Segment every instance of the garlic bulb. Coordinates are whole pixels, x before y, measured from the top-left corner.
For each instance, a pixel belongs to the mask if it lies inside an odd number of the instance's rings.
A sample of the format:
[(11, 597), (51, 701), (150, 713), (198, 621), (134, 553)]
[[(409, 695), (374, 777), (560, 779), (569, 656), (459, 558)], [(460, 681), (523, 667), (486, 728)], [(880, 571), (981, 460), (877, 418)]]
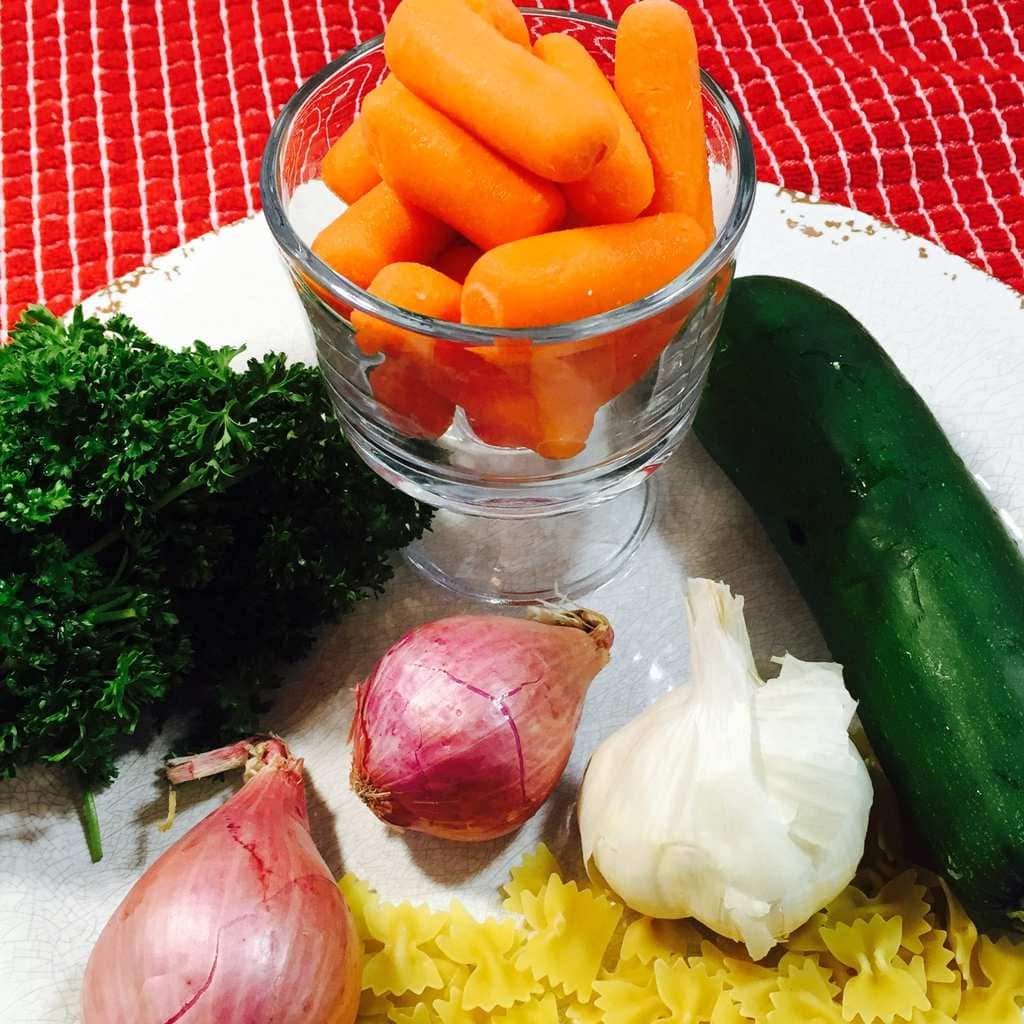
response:
[(844, 687), (840, 665), (804, 662), (786, 654), (778, 677), (764, 683), (756, 671), (743, 615), (743, 601), (724, 584), (693, 578), (687, 588), (693, 682), (670, 692), (599, 746), (588, 767), (581, 789), (578, 810), (584, 862), (635, 910), (660, 919), (693, 916), (723, 936), (744, 942), (755, 960), (833, 899), (852, 879), (862, 854), (872, 794), (868, 773), (847, 732), (856, 705)]

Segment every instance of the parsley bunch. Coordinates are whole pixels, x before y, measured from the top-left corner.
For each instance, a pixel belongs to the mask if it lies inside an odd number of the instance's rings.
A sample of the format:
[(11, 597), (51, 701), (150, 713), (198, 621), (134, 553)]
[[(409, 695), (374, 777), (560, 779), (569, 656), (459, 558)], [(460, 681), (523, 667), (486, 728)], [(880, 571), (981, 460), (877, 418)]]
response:
[(103, 323), (77, 310), (68, 325), (38, 306), (26, 312), (0, 356), (0, 777), (35, 761), (60, 762), (77, 773), (86, 796), (86, 824), (94, 857), (99, 854), (90, 793), (114, 779), (116, 753), (141, 722), (180, 712), (193, 720), (196, 741), (213, 743), (255, 730), (280, 659), (295, 659), (307, 649), (314, 627), (343, 613), (389, 578), (388, 553), (422, 534), (430, 513), (376, 477), (347, 446), (332, 415), (317, 371), (270, 354), (236, 372), (230, 364), (242, 349), (195, 346), (176, 352), (156, 344), (123, 315)]

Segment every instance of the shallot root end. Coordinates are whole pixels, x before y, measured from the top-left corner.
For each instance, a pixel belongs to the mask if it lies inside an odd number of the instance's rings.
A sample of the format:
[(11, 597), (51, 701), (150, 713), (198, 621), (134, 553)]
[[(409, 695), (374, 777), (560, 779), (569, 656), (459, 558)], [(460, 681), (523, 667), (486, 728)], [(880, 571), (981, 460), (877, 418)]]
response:
[(542, 606), (532, 606), (526, 611), (531, 620), (544, 624), (578, 629), (593, 637), (599, 646), (608, 649), (612, 646), (614, 634), (611, 624), (605, 616), (593, 610), (582, 608), (569, 610)]
[(354, 792), (378, 818), (390, 824), (388, 817), (393, 811), (390, 793), (374, 787), (353, 765), (350, 776), (350, 786)]

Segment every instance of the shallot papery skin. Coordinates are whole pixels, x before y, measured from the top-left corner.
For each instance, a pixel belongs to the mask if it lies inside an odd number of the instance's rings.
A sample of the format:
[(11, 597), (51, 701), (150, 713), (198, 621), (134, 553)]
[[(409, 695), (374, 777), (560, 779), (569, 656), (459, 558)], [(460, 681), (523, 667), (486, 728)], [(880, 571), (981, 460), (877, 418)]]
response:
[[(177, 841), (138, 880), (104, 928), (88, 962), (82, 992), (82, 1024), (351, 1024), (356, 1015), (361, 981), (361, 948), (351, 915), (309, 832), (301, 760), (291, 758), (282, 742), (273, 739), (250, 747), (252, 777), (236, 794)], [(176, 778), (200, 777), (179, 770)]]
[(533, 621), (496, 616), (463, 616), (444, 619), (416, 628), (390, 648), (358, 691), (352, 728), (353, 752), (351, 786), (379, 818), (393, 825), (455, 840), (482, 841), (511, 833), (535, 813), (554, 788), (569, 758), (584, 698), (593, 679), (607, 663), (614, 634), (606, 619), (590, 611), (550, 612), (532, 611)]

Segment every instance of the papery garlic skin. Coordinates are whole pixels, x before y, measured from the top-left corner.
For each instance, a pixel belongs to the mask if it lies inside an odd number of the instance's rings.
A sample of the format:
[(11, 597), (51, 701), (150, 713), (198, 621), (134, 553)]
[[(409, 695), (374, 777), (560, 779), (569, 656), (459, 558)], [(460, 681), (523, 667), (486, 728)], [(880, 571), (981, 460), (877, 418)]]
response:
[(692, 683), (671, 691), (601, 745), (590, 762), (581, 789), (578, 809), (583, 857), (633, 909), (656, 918), (694, 917), (725, 937), (744, 942), (752, 957), (759, 960), (778, 942), (834, 898), (852, 879), (863, 851), (872, 791), (869, 775), (847, 732), (856, 706), (843, 685), (841, 666), (828, 663), (807, 663), (786, 655), (779, 676), (764, 684), (756, 671), (742, 611), (744, 601), (723, 584), (695, 578), (688, 587)]

